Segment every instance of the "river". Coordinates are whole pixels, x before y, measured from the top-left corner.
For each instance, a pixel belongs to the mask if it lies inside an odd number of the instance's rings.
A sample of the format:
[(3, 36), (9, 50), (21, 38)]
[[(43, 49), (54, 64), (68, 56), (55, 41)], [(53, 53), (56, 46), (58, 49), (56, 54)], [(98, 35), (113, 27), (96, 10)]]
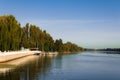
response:
[(68, 54), (53, 56), (38, 56), (36, 55), (30, 56), (20, 59), (5, 63), (0, 63), (0, 80), (120, 80), (120, 54), (108, 54), (97, 52), (84, 52), (82, 53), (78, 53)]

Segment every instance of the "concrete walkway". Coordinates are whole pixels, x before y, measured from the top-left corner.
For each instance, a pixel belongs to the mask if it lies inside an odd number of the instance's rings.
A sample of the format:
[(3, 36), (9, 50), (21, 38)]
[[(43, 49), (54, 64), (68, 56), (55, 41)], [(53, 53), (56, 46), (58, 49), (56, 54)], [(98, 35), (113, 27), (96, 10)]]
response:
[(36, 53), (41, 53), (41, 51), (12, 51), (10, 52), (0, 52), (0, 63), (6, 62), (12, 60), (16, 59), (27, 56), (32, 55)]

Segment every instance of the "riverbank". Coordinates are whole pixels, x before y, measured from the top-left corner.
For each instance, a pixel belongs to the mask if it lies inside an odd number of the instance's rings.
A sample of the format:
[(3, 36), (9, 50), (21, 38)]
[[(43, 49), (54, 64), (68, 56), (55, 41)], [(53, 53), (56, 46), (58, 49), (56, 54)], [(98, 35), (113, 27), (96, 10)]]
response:
[(0, 63), (2, 63), (6, 62), (20, 58), (25, 57), (31, 55), (33, 55), (37, 53), (41, 53), (41, 51), (28, 51), (30, 50), (26, 51), (24, 51), (20, 50), (22, 51), (18, 51), (4, 52), (0, 52)]

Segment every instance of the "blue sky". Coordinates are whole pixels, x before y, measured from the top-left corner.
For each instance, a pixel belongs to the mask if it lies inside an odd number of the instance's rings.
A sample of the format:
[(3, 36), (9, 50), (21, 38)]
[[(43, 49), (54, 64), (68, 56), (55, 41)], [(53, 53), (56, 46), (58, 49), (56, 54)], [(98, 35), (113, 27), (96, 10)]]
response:
[(61, 38), (62, 38), (64, 42), (69, 41), (73, 42), (83, 47), (92, 48), (111, 48), (115, 47), (116, 48), (120, 48), (120, 0), (1, 0), (0, 3), (0, 15), (11, 14), (15, 16), (19, 22), (23, 25), (28, 22), (35, 25), (40, 26), (41, 29), (44, 29), (51, 34), (54, 38), (54, 39)]

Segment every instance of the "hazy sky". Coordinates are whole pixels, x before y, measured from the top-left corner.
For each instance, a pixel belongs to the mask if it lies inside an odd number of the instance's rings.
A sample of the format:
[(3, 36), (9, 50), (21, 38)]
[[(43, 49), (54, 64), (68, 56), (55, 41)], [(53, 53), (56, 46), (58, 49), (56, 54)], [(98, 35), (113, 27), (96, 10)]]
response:
[(69, 41), (73, 42), (83, 47), (92, 48), (107, 48), (107, 47), (111, 48), (116, 47), (114, 48), (120, 47), (120, 0), (1, 0), (0, 3), (0, 15), (11, 14), (15, 16), (19, 22), (23, 25), (28, 22), (35, 25), (40, 26), (41, 29), (44, 29), (53, 36), (54, 39), (61, 38), (62, 38), (64, 42)]

